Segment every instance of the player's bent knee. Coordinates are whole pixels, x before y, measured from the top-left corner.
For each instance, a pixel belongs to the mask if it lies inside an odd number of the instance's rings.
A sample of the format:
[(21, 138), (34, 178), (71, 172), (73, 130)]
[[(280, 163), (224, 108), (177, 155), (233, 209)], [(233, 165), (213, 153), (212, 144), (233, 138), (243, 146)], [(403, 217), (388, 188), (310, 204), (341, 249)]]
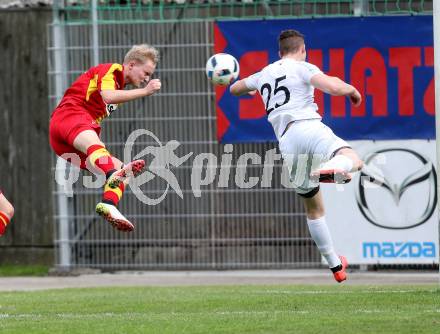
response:
[(304, 193), (298, 193), (298, 195), (304, 198), (310, 198), (314, 197), (319, 191), (320, 189), (319, 185), (318, 187), (314, 188), (308, 192)]
[(353, 167), (352, 171), (359, 171), (363, 168), (364, 164), (364, 162), (356, 155), (355, 155), (351, 158), (353, 162)]
[(359, 157), (356, 151), (354, 150), (350, 147), (343, 147), (341, 148), (335, 152), (335, 156), (340, 154), (345, 156), (353, 161), (353, 171), (358, 171), (362, 169), (364, 164), (364, 163)]

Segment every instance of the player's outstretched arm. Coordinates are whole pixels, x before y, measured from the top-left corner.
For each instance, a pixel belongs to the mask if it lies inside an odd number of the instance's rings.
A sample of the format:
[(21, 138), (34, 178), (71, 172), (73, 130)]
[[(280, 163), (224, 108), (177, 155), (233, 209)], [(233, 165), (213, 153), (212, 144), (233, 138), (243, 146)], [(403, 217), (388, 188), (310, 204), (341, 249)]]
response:
[(151, 79), (145, 87), (128, 90), (105, 90), (101, 91), (101, 95), (105, 103), (110, 104), (117, 104), (126, 102), (147, 96), (151, 95), (160, 90), (161, 86), (161, 83), (159, 79)]
[(361, 94), (359, 92), (355, 87), (351, 85), (346, 83), (337, 77), (329, 76), (322, 73), (313, 75), (311, 79), (311, 84), (316, 88), (322, 91), (331, 95), (338, 96), (345, 96), (349, 97), (351, 101), (355, 106), (359, 106), (361, 104), (362, 100)]
[(240, 96), (246, 94), (254, 95), (256, 92), (255, 90), (251, 89), (249, 89), (245, 83), (244, 79), (236, 81), (234, 84), (231, 85), (230, 90), (231, 94), (235, 96)]

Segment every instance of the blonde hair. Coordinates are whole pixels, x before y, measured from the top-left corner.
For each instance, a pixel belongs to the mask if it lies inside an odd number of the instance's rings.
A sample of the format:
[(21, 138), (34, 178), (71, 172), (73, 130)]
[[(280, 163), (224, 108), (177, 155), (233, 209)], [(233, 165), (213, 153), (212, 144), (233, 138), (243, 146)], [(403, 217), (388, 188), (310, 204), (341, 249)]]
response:
[(126, 64), (130, 62), (131, 61), (135, 61), (140, 63), (144, 63), (149, 59), (155, 63), (153, 64), (157, 64), (159, 60), (159, 51), (155, 48), (147, 44), (142, 44), (138, 45), (135, 45), (129, 50), (125, 56), (124, 60), (124, 64)]

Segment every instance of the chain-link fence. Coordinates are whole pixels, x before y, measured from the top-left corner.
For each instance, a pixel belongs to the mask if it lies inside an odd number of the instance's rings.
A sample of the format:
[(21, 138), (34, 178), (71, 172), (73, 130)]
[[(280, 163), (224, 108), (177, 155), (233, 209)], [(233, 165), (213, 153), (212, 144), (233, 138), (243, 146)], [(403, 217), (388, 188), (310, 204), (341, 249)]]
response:
[[(215, 95), (204, 74), (205, 62), (213, 52), (213, 18), (295, 17), (329, 15), (355, 15), (357, 10), (364, 14), (395, 13), (427, 13), (432, 10), (432, 2), (424, 1), (275, 1), (186, 3), (180, 4), (145, 1), (98, 2), (95, 12), (91, 3), (68, 3), (54, 9), (54, 22), (49, 28), (50, 43), (49, 75), (51, 109), (55, 106), (68, 84), (89, 67), (98, 62), (121, 62), (125, 52), (134, 44), (147, 42), (160, 49), (161, 59), (156, 74), (162, 80), (163, 88), (158, 95), (126, 104), (103, 123), (102, 138), (111, 153), (122, 159), (127, 139), (136, 129), (148, 129), (133, 145), (135, 153), (149, 147), (159, 147), (174, 139), (181, 144), (174, 152), (179, 158), (193, 152), (184, 163), (170, 169), (177, 179), (181, 192), (159, 175), (151, 175), (151, 180), (140, 186), (143, 194), (152, 200), (167, 195), (158, 205), (148, 205), (139, 200), (131, 190), (127, 190), (121, 203), (121, 211), (136, 224), (135, 232), (128, 234), (118, 233), (96, 216), (93, 209), (100, 198), (101, 188), (91, 189), (83, 186), (82, 175), (74, 187), (74, 197), (66, 197), (54, 181), (56, 240), (59, 251), (57, 265), (63, 267), (136, 268), (146, 269), (167, 268), (275, 268), (316, 267), (321, 264), (320, 256), (309, 235), (300, 201), (293, 191), (283, 186), (281, 161), (268, 159), (277, 155), (276, 143), (257, 144), (221, 145), (216, 139)], [(254, 153), (263, 158), (268, 157), (267, 163), (248, 164), (245, 178), (258, 177), (259, 183), (251, 189), (241, 189), (233, 180), (244, 175), (241, 157), (244, 153)], [(194, 193), (193, 170), (201, 171), (200, 178), (207, 182), (200, 187), (200, 197)], [(273, 168), (272, 179), (265, 179), (268, 167)], [(228, 184), (223, 184), (222, 173), (229, 173)], [(155, 157), (146, 155), (147, 165)], [(207, 159), (197, 160), (200, 154)]]
[[(162, 22), (166, 20), (183, 20), (230, 19), (279, 18), (334, 16), (371, 15), (384, 15), (407, 14), (414, 15), (432, 13), (432, 0), (302, 0), (243, 0), (239, 1), (227, 0), (126, 0), (99, 0), (97, 9), (99, 20), (113, 22), (129, 21), (157, 21)], [(68, 0), (65, 5), (66, 17), (69, 22), (78, 21), (83, 22), (88, 20), (88, 14), (90, 10), (90, 1)]]

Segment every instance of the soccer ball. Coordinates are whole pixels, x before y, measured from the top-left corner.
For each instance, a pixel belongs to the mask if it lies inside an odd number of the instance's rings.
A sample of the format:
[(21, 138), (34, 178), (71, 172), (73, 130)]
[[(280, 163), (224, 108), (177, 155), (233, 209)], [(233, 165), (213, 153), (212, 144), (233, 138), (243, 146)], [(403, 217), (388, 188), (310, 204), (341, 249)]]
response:
[(232, 55), (224, 53), (218, 53), (209, 58), (206, 64), (206, 74), (209, 80), (215, 85), (219, 85), (224, 86), (228, 85), (234, 81), (238, 77), (239, 73), (239, 66), (238, 62)]

